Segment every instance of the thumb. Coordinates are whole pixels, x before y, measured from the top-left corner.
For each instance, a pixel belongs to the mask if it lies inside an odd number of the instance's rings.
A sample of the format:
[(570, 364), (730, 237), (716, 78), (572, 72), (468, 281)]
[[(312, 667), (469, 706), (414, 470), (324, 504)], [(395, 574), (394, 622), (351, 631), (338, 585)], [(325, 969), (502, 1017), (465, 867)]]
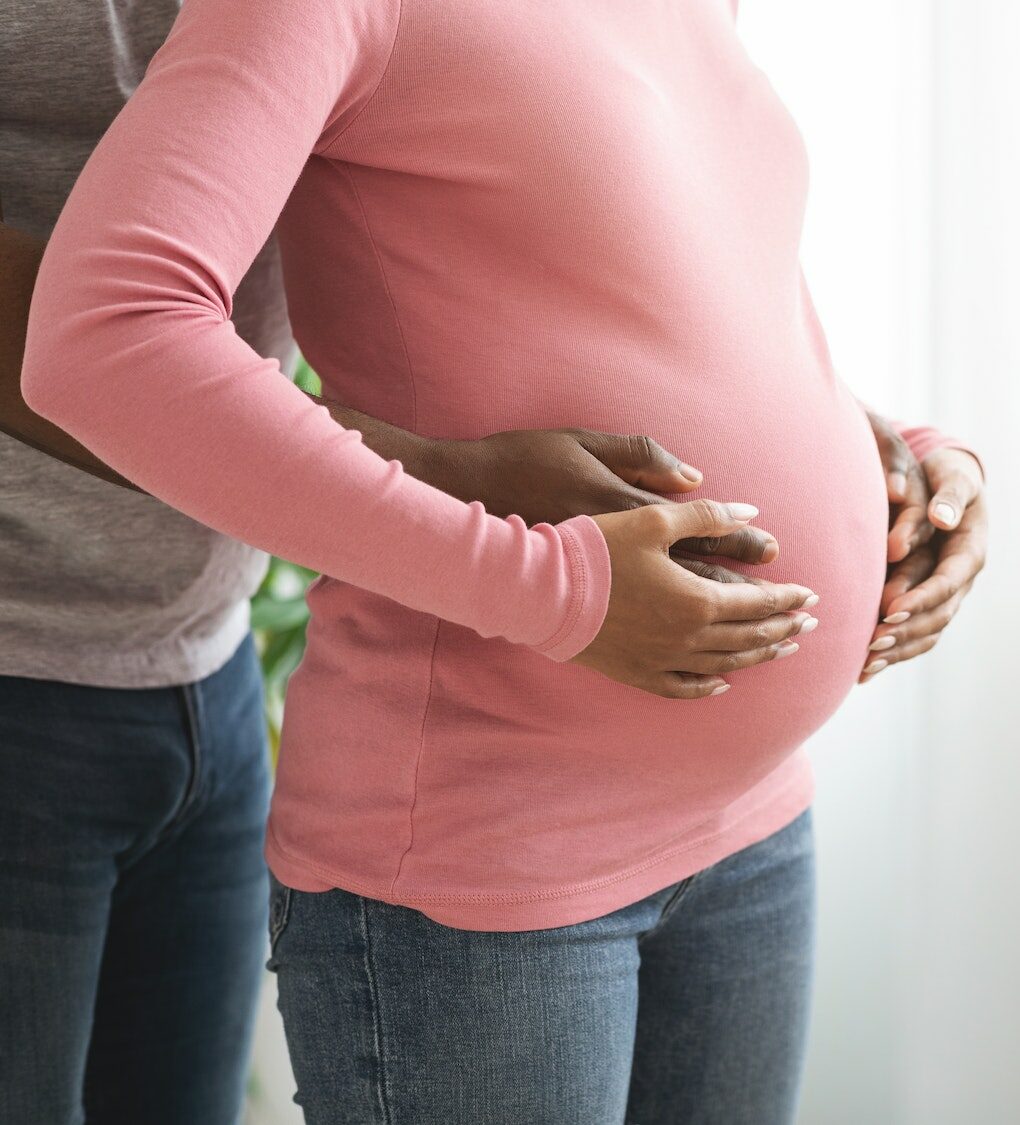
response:
[(689, 502), (675, 504), (667, 503), (650, 505), (640, 511), (656, 514), (649, 518), (659, 520), (656, 530), (656, 536), (666, 548), (681, 539), (692, 537), (721, 536), (729, 534), (743, 527), (759, 513), (755, 506), (744, 503), (723, 503), (708, 499), (700, 498)]
[(702, 474), (696, 469), (680, 461), (654, 440), (644, 435), (619, 435), (585, 431), (578, 434), (578, 441), (585, 449), (623, 480), (635, 487), (654, 492), (688, 492), (702, 484)]
[(940, 529), (951, 530), (957, 526), (972, 497), (963, 495), (965, 489), (960, 487), (955, 483), (947, 483), (938, 489), (928, 505), (928, 517), (930, 522)]

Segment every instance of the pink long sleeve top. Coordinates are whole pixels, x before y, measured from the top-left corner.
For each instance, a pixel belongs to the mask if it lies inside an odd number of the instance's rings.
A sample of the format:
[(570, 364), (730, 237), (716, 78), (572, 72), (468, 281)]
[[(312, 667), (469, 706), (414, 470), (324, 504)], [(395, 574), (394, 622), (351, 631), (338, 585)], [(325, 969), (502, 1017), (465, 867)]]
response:
[[(170, 37), (81, 175), (44, 258), (31, 315), (23, 385), (27, 401), (150, 492), (208, 525), (316, 569), (307, 654), (291, 681), (266, 855), (282, 881), (307, 891), (338, 887), (415, 908), (450, 926), (512, 931), (577, 923), (631, 902), (779, 829), (809, 803), (813, 780), (801, 743), (831, 715), (856, 680), (876, 618), (884, 574), (888, 507), (877, 449), (862, 409), (835, 372), (797, 260), (808, 172), (801, 136), (769, 84), (738, 42), (728, 0), (626, 5), (602, 0), (187, 0)], [(794, 658), (736, 673), (728, 694), (698, 702), (669, 701), (620, 685), (568, 660), (597, 634), (609, 596), (609, 554), (596, 524), (586, 517), (531, 528), (450, 498), (376, 456), (235, 334), (230, 296), (274, 226), (278, 227), (294, 333), (332, 398), (424, 435), (469, 438), (511, 428), (576, 426), (649, 435), (704, 472), (704, 495), (756, 503), (782, 554), (756, 573), (813, 587), (822, 624)], [(918, 428), (906, 434), (919, 455), (951, 440)]]

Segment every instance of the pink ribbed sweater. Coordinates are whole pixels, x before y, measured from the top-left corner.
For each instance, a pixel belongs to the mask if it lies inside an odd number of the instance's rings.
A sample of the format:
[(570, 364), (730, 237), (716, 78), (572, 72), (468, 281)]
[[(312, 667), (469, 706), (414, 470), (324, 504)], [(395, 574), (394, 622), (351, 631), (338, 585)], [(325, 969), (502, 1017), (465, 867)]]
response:
[[(266, 856), (282, 881), (311, 891), (336, 886), (416, 908), (449, 925), (486, 929), (549, 927), (588, 919), (644, 896), (780, 828), (809, 803), (812, 781), (801, 743), (833, 713), (857, 678), (874, 624), (884, 577), (887, 501), (876, 447), (862, 409), (835, 373), (797, 261), (808, 171), (800, 133), (738, 40), (727, 0), (621, 4), (606, 0), (187, 0), (168, 42), (86, 168), (51, 239), (33, 304), (24, 377), (26, 399), (152, 493), (209, 525), (317, 569), (307, 654), (291, 683)], [(588, 517), (530, 529), (433, 490), (377, 457), (238, 338), (230, 322), (231, 294), (277, 220), (295, 334), (331, 397), (425, 435), (469, 438), (508, 428), (578, 426), (651, 435), (704, 473), (704, 495), (756, 504), (782, 555), (755, 573), (812, 587), (822, 622), (795, 657), (734, 674), (730, 693), (699, 702), (670, 701), (619, 685), (568, 661), (597, 633), (611, 581), (605, 540)], [(950, 441), (924, 429), (906, 432), (918, 454)]]

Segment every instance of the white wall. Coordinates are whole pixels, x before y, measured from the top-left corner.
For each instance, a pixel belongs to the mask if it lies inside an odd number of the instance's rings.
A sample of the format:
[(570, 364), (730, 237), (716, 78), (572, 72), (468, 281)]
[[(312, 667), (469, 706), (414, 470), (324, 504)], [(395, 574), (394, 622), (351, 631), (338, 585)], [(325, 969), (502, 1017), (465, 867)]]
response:
[(739, 26), (746, 44), (799, 121), (812, 157), (812, 183), (804, 251), (805, 268), (839, 368), (862, 397), (900, 417), (934, 422), (974, 442), (985, 458), (996, 525), (990, 565), (937, 650), (909, 667), (893, 668), (853, 694), (842, 712), (812, 743), (819, 776), (818, 816), (821, 882), (818, 991), (801, 1125), (1006, 1125), (1020, 1120), (1020, 977), (1017, 934), (1020, 923), (1020, 691), (1013, 654), (1020, 638), (1020, 604), (1011, 564), (1020, 542), (1008, 505), (1020, 481), (1020, 263), (1020, 84), (1016, 55), (1020, 40), (1020, 7), (1005, 0), (859, 0), (852, 5), (806, 0), (742, 0)]

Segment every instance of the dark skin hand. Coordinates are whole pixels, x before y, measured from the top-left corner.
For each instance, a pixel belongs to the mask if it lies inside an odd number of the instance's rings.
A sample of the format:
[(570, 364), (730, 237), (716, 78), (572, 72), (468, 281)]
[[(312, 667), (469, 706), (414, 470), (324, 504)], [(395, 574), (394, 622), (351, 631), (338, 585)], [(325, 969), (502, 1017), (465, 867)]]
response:
[(886, 472), (893, 523), (890, 529), (887, 578), (881, 600), (879, 620), (858, 682), (866, 683), (883, 670), (931, 650), (954, 617), (987, 559), (988, 521), (983, 472), (977, 460), (965, 450), (950, 448), (937, 449), (918, 462), (901, 437), (880, 417), (869, 413)]

